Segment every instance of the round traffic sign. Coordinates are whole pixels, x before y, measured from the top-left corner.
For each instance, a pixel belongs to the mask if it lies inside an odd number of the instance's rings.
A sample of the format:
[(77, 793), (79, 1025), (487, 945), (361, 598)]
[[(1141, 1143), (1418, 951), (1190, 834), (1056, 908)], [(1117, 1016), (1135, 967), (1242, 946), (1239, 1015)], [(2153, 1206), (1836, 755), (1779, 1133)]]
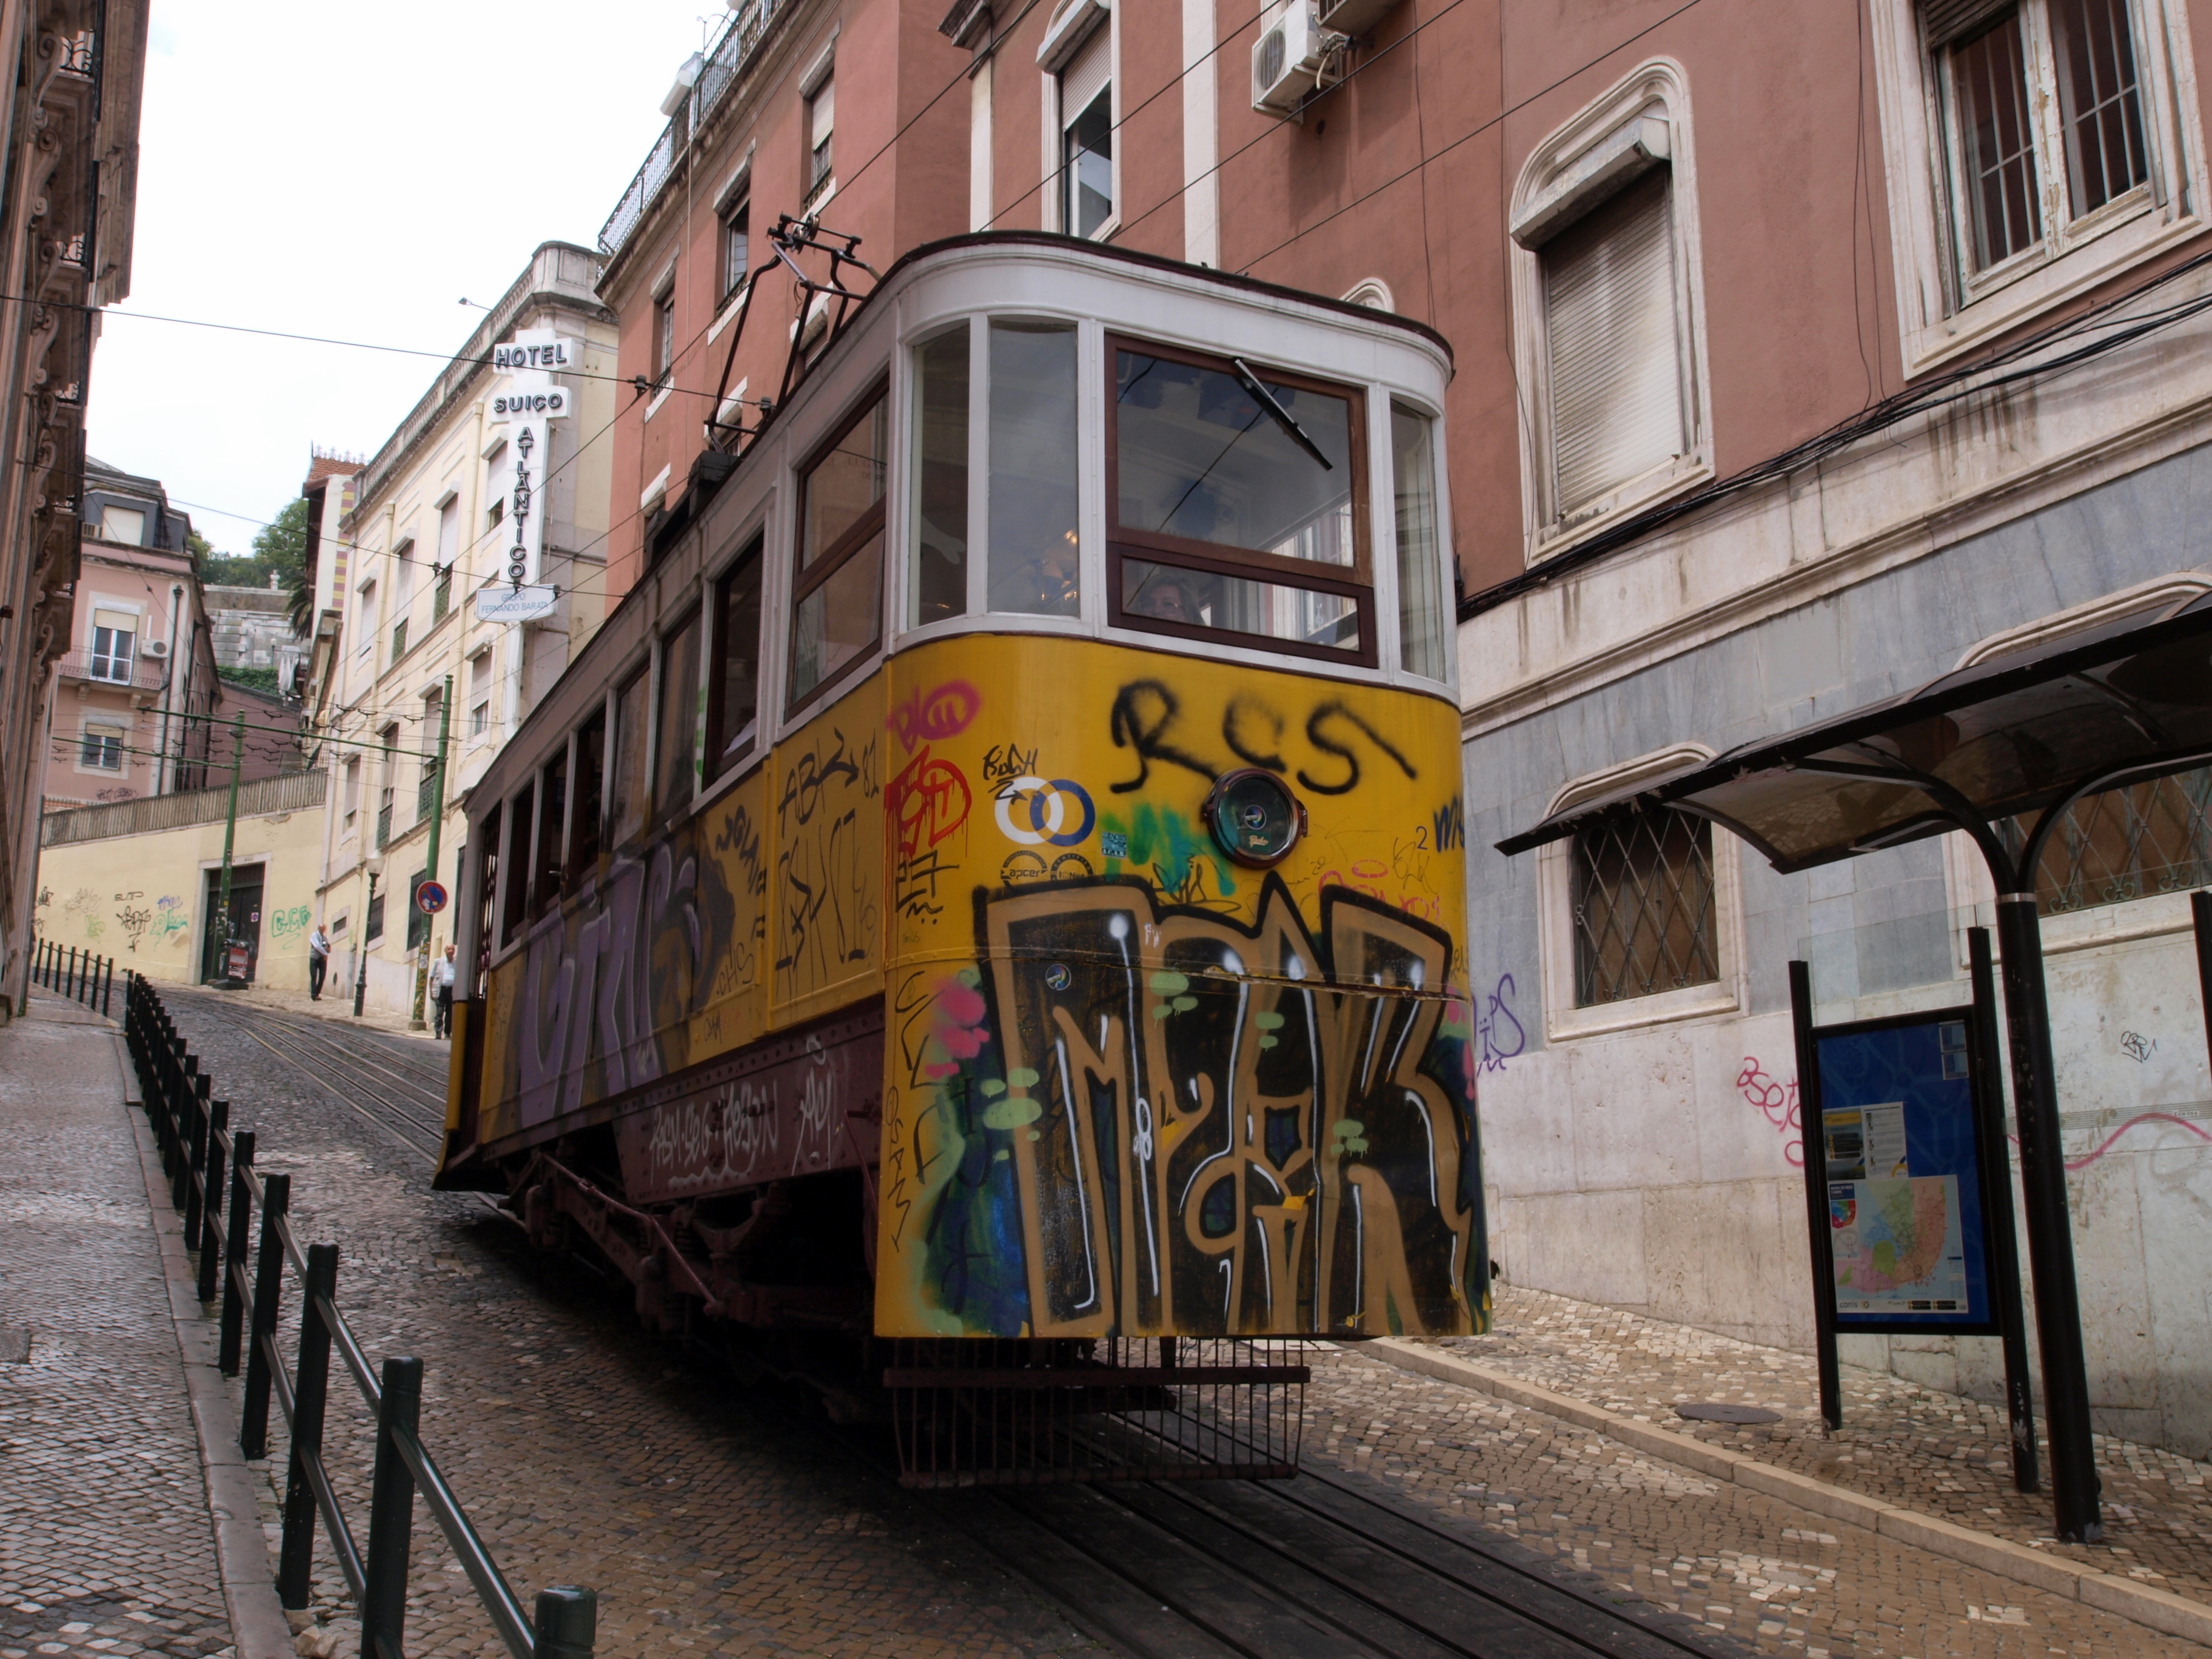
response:
[(449, 895), (442, 884), (433, 881), (425, 881), (416, 890), (416, 902), (418, 908), (426, 915), (435, 915), (447, 907)]

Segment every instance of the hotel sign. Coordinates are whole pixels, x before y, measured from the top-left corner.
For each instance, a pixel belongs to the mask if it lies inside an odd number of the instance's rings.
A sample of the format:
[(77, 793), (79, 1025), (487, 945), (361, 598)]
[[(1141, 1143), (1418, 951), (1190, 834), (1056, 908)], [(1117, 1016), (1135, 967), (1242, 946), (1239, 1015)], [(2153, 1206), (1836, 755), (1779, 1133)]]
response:
[(544, 520), (538, 489), (550, 461), (549, 422), (567, 417), (573, 411), (574, 394), (552, 379), (554, 373), (574, 369), (580, 360), (580, 342), (561, 337), (550, 328), (520, 331), (511, 343), (494, 347), (493, 368), (507, 377), (507, 386), (492, 398), (492, 420), (510, 426), (509, 472), (504, 482), (504, 518), (507, 543), (504, 550), (504, 573), (513, 589), (509, 605), (517, 608), (524, 589), (538, 586), (541, 570)]

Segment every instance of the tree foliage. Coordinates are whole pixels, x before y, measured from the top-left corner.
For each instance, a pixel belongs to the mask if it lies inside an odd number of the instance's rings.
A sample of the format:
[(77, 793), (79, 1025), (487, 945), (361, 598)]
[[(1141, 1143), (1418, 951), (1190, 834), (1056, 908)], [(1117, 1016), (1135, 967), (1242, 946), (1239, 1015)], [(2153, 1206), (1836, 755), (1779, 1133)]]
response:
[(307, 574), (307, 501), (296, 496), (255, 534), (249, 556), (216, 554), (193, 532), (191, 539), (198, 544), (203, 580), (211, 585), (268, 587), (273, 574), (289, 599), (288, 611), (295, 635), (305, 635), (312, 620), (313, 591)]

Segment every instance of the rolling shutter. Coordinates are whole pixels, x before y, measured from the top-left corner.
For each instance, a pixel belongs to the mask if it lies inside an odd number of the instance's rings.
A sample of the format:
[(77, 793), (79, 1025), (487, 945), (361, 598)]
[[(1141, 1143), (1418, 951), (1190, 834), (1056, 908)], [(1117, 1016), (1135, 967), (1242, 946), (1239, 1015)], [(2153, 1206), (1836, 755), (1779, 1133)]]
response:
[(1921, 16), (1924, 36), (1930, 51), (1939, 50), (2003, 15), (2016, 10), (2018, 0), (1923, 0)]
[(1102, 21), (1070, 60), (1061, 74), (1060, 121), (1065, 128), (1088, 107), (1109, 81), (1111, 67), (1111, 29)]
[(1548, 343), (1555, 519), (1686, 451), (1671, 240), (1670, 171), (1662, 169), (1607, 202), (1545, 246), (1542, 257)]

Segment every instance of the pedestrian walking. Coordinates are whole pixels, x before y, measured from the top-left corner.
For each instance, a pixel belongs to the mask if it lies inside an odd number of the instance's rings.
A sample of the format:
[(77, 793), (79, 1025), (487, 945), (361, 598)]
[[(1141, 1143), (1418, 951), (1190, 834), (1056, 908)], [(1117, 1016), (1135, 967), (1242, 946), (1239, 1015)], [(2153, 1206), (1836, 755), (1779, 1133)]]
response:
[(434, 962), (430, 969), (429, 982), (434, 1005), (434, 1036), (440, 1038), (450, 1038), (455, 977), (454, 945), (447, 944), (441, 958)]
[(312, 931), (308, 943), (309, 957), (308, 967), (311, 1000), (319, 1000), (326, 974), (331, 944), (321, 924), (318, 922)]

